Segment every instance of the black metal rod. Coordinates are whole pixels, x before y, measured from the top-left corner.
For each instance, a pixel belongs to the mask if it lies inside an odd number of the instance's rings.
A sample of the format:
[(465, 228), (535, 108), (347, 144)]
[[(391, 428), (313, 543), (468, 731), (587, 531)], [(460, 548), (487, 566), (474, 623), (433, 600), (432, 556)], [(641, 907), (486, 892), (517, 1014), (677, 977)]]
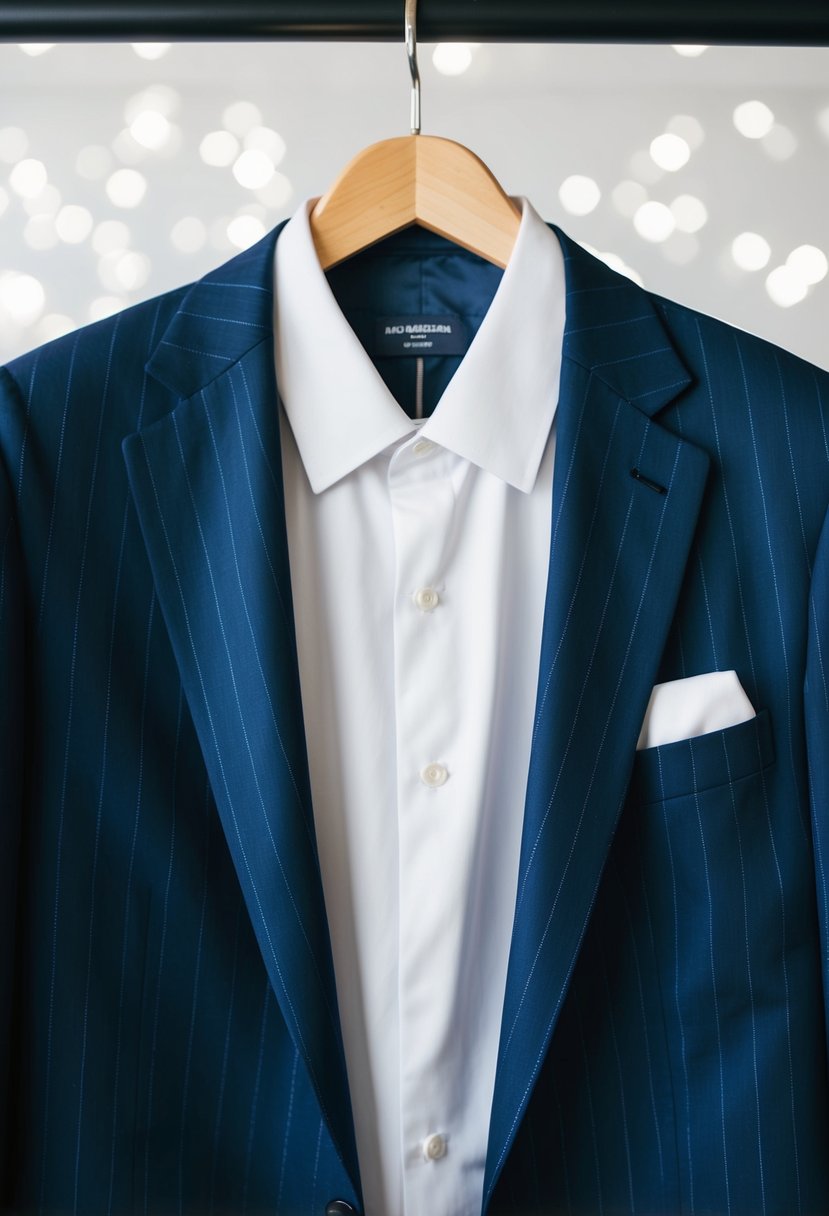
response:
[[(417, 16), (418, 41), (689, 43), (744, 45), (829, 45), (829, 3), (825, 0), (508, 0), (420, 0)], [(0, 41), (115, 41), (310, 40), (403, 41), (403, 0), (107, 0), (18, 0), (14, 3), (0, 2)]]

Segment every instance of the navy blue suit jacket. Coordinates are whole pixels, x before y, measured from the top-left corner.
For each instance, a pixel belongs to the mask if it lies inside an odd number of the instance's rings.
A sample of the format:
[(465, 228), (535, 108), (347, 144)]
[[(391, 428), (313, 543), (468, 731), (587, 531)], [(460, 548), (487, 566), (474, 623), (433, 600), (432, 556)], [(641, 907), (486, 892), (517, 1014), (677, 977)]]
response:
[[(49, 343), (0, 369), (0, 1130), (3, 1209), (23, 1213), (319, 1213), (335, 1198), (361, 1210), (360, 1181), (310, 800), (286, 539), (272, 334), (272, 262), (278, 227), (257, 244), (200, 280)], [(548, 586), (517, 899), (485, 1174), (486, 1213), (826, 1213), (829, 1209), (829, 1092), (826, 1067), (827, 855), (829, 848), (829, 539), (824, 522), (829, 496), (829, 376), (771, 344), (638, 288), (554, 229), (566, 254), (567, 308), (557, 442)], [(401, 258), (356, 257), (328, 272), (338, 303), (368, 344), (374, 313), (455, 312), (476, 332), (502, 271), (417, 227), (395, 236)], [(637, 736), (654, 683), (734, 668), (758, 715), (723, 731), (636, 753)], [(426, 361), (433, 386), (449, 380), (458, 360)]]

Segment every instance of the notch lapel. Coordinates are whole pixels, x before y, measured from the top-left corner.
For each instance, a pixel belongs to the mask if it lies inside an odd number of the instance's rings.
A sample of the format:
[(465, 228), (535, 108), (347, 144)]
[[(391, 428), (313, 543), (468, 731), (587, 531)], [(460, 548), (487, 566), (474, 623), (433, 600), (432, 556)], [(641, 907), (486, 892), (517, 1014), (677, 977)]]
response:
[[(650, 297), (554, 229), (562, 244), (566, 268), (567, 304), (555, 466), (551, 549), (533, 740), (529, 771), (516, 902), (484, 1183), (485, 1211), (536, 1080), (566, 993), (626, 792), (638, 735), (678, 596), (708, 469), (708, 455), (652, 420), (654, 413), (692, 382), (672, 345)], [(646, 480), (630, 475), (636, 468)]]
[(174, 409), (126, 438), (122, 445), (130, 483), (159, 598), (227, 840), (265, 966), (287, 1026), (309, 1074), (330, 1133), (358, 1194), (358, 1169), (332, 961), (315, 836), (301, 702), (284, 505), (273, 349), (272, 259), (281, 224), (255, 246), (195, 284), (183, 299), (146, 369), (180, 398)]

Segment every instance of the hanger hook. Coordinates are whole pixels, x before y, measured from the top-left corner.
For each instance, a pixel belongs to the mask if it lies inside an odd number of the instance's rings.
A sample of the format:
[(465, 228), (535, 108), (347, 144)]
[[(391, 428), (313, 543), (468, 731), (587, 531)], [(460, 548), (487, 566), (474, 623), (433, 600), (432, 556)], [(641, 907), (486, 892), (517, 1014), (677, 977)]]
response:
[(416, 0), (405, 0), (405, 41), (412, 81), (411, 106), (411, 135), (420, 134), (421, 128), (420, 101), (420, 81), (417, 63), (416, 38)]

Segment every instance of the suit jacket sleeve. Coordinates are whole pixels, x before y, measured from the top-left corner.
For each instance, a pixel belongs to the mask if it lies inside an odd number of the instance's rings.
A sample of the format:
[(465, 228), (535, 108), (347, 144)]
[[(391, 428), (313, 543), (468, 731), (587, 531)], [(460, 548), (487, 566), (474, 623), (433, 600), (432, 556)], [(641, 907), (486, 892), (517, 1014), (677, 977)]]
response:
[(829, 511), (827, 511), (819, 540), (813, 572), (809, 609), (810, 614), (805, 684), (805, 709), (811, 809), (824, 997), (824, 1017), (829, 1045)]
[(13, 1009), (13, 987), (16, 931), (17, 882), (21, 816), (24, 706), (23, 701), (23, 594), (20, 547), (11, 481), (6, 467), (2, 441), (15, 402), (9, 388), (9, 379), (0, 372), (0, 1193), (8, 1164), (6, 1158), (13, 1129), (9, 1125), (10, 1028)]

